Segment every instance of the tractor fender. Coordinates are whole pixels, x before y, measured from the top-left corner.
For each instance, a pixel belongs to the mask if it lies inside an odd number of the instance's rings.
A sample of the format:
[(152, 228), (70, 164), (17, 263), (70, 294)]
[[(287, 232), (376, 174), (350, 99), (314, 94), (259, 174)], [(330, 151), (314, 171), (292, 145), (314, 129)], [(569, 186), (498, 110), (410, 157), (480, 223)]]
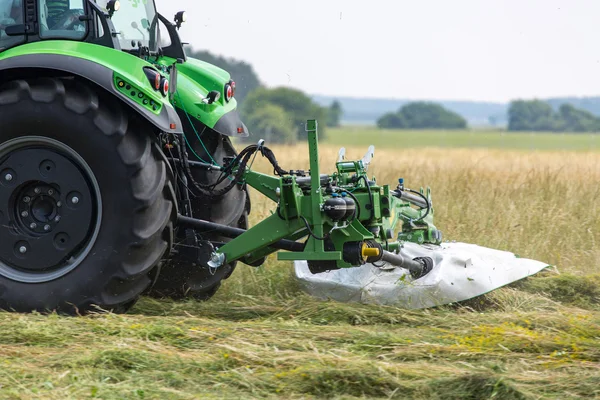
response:
[(143, 118), (163, 132), (172, 133), (183, 133), (182, 123), (176, 111), (168, 102), (164, 102), (159, 114), (155, 114), (122, 93), (115, 87), (114, 70), (96, 62), (81, 58), (67, 55), (37, 53), (39, 54), (28, 54), (6, 58), (0, 60), (0, 77), (4, 80), (8, 73), (18, 78), (21, 73), (25, 74), (27, 69), (60, 71), (83, 78), (103, 88), (120, 100)]

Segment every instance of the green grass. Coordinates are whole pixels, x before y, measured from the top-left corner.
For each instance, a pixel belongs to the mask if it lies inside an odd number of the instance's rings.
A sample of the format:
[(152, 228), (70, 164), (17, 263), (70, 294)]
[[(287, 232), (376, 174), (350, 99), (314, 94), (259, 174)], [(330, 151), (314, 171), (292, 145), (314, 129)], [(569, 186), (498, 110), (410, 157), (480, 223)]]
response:
[(600, 134), (572, 134), (550, 133), (519, 133), (489, 130), (467, 130), (453, 131), (431, 130), (382, 130), (372, 127), (343, 127), (334, 129), (328, 128), (326, 143), (338, 146), (367, 146), (373, 144), (379, 147), (405, 148), (426, 147), (463, 148), (487, 148), (537, 150), (600, 150)]
[[(282, 298), (220, 295), (209, 303), (160, 301), (145, 299), (128, 315), (99, 314), (80, 318), (67, 318), (56, 316), (0, 314), (0, 398), (78, 399), (89, 398), (115, 399), (282, 398), (480, 399), (589, 398), (600, 395), (600, 376), (597, 371), (600, 360), (600, 312), (560, 304), (543, 295), (508, 288), (479, 300), (486, 307), (447, 307), (422, 311), (408, 311), (391, 307), (354, 305), (320, 302), (301, 296)], [(505, 307), (507, 303), (519, 304), (518, 309)]]

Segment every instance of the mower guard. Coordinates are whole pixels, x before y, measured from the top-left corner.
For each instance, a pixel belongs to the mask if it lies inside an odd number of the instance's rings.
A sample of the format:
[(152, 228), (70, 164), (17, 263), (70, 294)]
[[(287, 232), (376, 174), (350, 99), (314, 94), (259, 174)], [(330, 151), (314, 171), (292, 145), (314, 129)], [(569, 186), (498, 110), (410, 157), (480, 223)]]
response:
[(330, 299), (342, 302), (358, 302), (368, 304), (394, 305), (409, 309), (427, 308), (467, 300), (484, 294), (501, 287), (535, 274), (548, 267), (547, 263), (520, 258), (513, 253), (486, 248), (471, 244), (446, 242), (439, 245), (420, 245), (413, 243), (404, 243), (401, 253), (411, 258), (422, 257), (431, 257), (434, 261), (434, 268), (430, 273), (419, 279), (414, 280), (406, 269), (366, 264), (361, 267), (336, 270), (314, 275), (310, 272), (306, 261), (295, 261), (295, 275), (303, 290), (313, 296), (323, 299)]

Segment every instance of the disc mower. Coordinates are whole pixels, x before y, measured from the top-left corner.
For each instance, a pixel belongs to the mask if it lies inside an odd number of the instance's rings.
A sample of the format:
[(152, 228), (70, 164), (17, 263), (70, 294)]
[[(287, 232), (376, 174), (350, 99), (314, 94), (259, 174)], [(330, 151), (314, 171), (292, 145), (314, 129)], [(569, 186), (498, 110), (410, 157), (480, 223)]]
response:
[[(397, 186), (380, 185), (366, 174), (374, 149), (360, 161), (349, 161), (342, 150), (333, 175), (319, 173), (316, 121), (307, 122), (310, 170), (283, 170), (272, 151), (261, 142), (237, 153), (230, 139), (250, 134), (236, 111), (236, 85), (228, 73), (212, 65), (187, 57), (178, 33), (186, 14), (180, 11), (172, 22), (156, 11), (154, 1), (52, 0), (0, 0), (0, 309), (22, 312), (55, 310), (64, 313), (84, 313), (98, 308), (125, 313), (143, 292), (158, 296), (209, 299), (240, 262), (253, 266), (261, 265), (269, 254), (276, 252), (281, 260), (307, 260), (312, 274), (369, 264), (405, 268), (415, 280), (427, 275), (434, 265), (430, 257), (407, 257), (400, 252), (404, 242), (440, 244), (442, 236), (434, 225), (430, 191), (407, 189), (401, 179)], [(248, 186), (274, 201), (274, 214), (249, 229), (250, 208)], [(256, 154), (266, 157), (274, 167), (274, 176), (254, 172), (249, 165)]]

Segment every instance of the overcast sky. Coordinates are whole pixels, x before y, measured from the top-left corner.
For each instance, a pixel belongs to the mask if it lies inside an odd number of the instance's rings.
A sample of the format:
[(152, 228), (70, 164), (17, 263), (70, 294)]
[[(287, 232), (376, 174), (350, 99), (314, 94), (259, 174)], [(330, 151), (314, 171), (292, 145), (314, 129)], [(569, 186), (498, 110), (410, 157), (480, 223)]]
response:
[(253, 65), (261, 80), (269, 86), (289, 85), (313, 94), (361, 97), (506, 101), (515, 98), (600, 95), (600, 0), (330, 0), (230, 0), (226, 1), (192, 0), (155, 0), (162, 13), (171, 18), (177, 10), (188, 10), (188, 22), (181, 31), (182, 37), (196, 48), (247, 61)]

